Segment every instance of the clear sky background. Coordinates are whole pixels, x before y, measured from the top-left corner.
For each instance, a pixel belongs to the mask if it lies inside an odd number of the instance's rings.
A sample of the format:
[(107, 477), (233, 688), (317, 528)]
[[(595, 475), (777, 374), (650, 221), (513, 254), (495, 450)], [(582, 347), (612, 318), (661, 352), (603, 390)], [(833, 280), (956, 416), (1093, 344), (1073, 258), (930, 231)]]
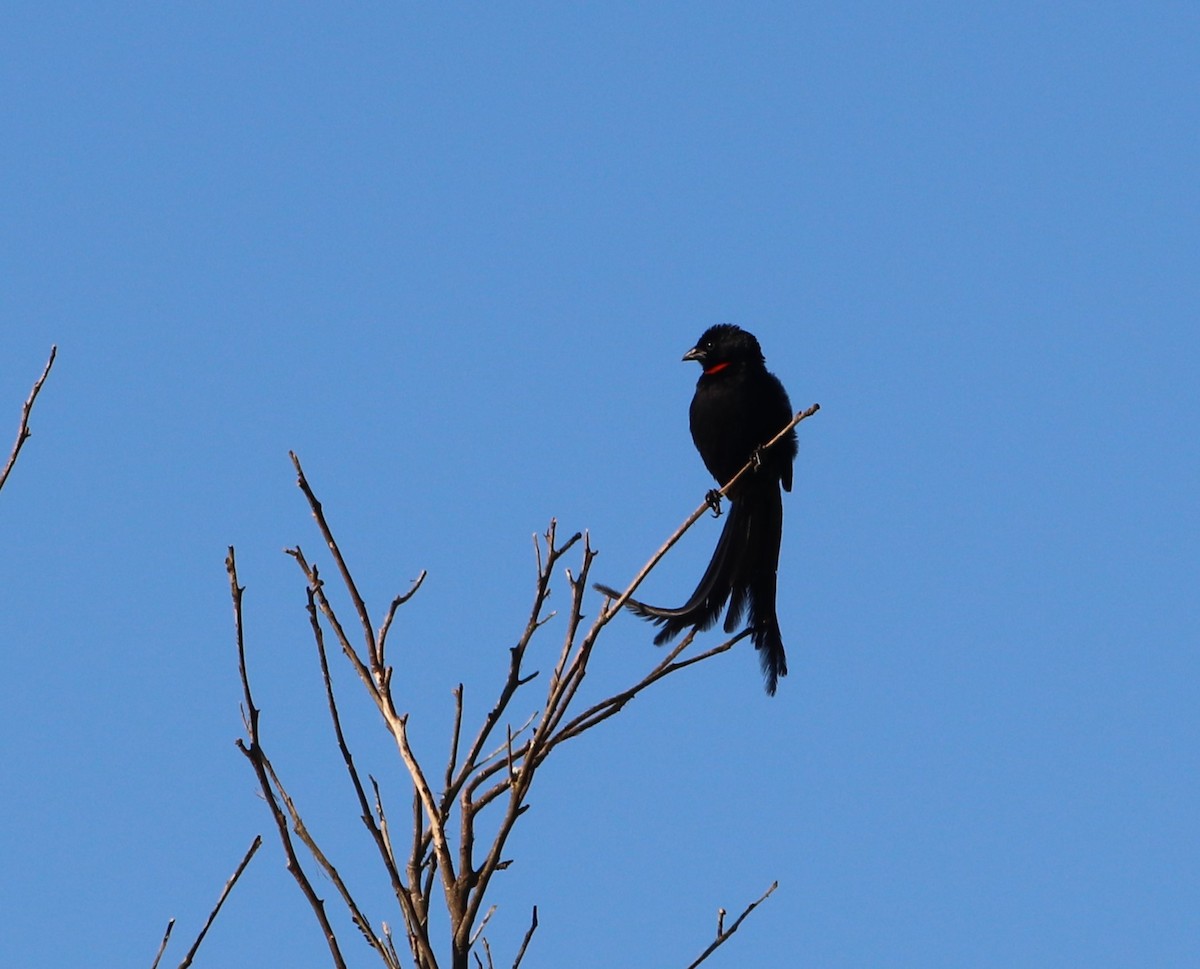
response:
[[(355, 879), (374, 919), (397, 923), (330, 741), (292, 543), (327, 561), (286, 456), (298, 451), (376, 614), (425, 567), (428, 583), (397, 621), (393, 648), (420, 751), (440, 763), (457, 681), (476, 719), (493, 697), (533, 595), (532, 535), (556, 516), (563, 531), (590, 530), (599, 580), (622, 584), (711, 487), (686, 430), (696, 366), (678, 361), (708, 324), (732, 320), (755, 332), (798, 409), (819, 400), (822, 412), (803, 426), (780, 569), (781, 617), (792, 673), (769, 700), (748, 647), (669, 680), (545, 771), (495, 889), (492, 947), (507, 966), (536, 902), (542, 919), (525, 967), (686, 966), (711, 939), (718, 905), (736, 912), (778, 878), (780, 886), (710, 966), (1179, 966), (1200, 964), (1199, 455), (1200, 13), (1194, 3), (837, 4), (233, 4), (9, 4), (0, 18), (0, 441), (6, 454), (22, 402), (54, 342), (60, 356), (33, 417), (34, 434), (0, 499), (0, 709), (4, 773), (0, 835), (0, 962), (18, 968), (149, 965), (168, 917), (178, 917), (174, 966), (255, 832), (267, 839), (200, 952), (202, 966), (328, 965), (324, 942), (288, 875), (249, 767), (232, 744), (242, 730), (224, 550), (236, 544), (246, 596), (248, 647), (267, 744), (318, 834)], [(626, 615), (601, 640), (594, 691), (632, 679), (656, 659), (649, 627)], [(720, 525), (705, 519), (645, 586), (650, 600), (681, 599), (702, 570)], [(366, 711), (351, 723), (371, 770), (406, 804), (399, 768)], [(562, 629), (553, 626), (531, 658), (545, 668)], [(346, 928), (353, 964), (377, 964)]]

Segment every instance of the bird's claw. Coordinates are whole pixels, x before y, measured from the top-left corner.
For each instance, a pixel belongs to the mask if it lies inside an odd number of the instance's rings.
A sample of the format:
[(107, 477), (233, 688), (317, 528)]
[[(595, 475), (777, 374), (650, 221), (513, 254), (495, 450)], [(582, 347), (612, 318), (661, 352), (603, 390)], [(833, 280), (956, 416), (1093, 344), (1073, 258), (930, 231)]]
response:
[(722, 513), (720, 504), (722, 497), (721, 492), (717, 489), (710, 489), (705, 496), (705, 502), (712, 511), (714, 519), (720, 517)]
[(762, 467), (764, 460), (765, 448), (761, 446), (754, 449), (751, 455), (750, 460), (751, 467), (754, 472), (759, 471)]

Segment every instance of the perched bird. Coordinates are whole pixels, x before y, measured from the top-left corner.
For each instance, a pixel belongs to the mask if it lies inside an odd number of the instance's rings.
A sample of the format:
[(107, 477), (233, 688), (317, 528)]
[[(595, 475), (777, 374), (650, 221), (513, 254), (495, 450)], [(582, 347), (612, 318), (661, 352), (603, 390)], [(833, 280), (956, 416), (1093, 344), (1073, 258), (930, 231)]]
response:
[[(797, 440), (795, 430), (764, 453), (759, 449), (785, 427), (793, 415), (788, 395), (779, 379), (767, 370), (760, 346), (755, 336), (730, 323), (710, 327), (681, 359), (698, 361), (703, 369), (689, 410), (692, 439), (707, 469), (722, 487), (751, 459), (757, 457), (759, 466), (741, 479), (729, 496), (730, 510), (710, 563), (688, 601), (678, 608), (659, 608), (630, 598), (625, 605), (638, 615), (663, 627), (653, 642), (661, 646), (687, 628), (710, 629), (728, 602), (724, 630), (732, 633), (746, 614), (753, 642), (758, 652), (768, 694), (775, 695), (778, 678), (787, 674), (786, 657), (776, 613), (776, 581), (783, 520), (781, 489), (791, 491)], [(606, 594), (617, 598), (621, 593), (604, 586), (596, 587)]]

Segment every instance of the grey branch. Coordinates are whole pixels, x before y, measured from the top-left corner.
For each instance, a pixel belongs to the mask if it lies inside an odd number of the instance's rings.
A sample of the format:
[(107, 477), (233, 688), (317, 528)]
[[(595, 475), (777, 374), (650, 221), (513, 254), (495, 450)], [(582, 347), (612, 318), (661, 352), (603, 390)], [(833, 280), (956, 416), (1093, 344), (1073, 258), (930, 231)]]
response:
[(512, 969), (519, 969), (521, 963), (523, 959), (530, 941), (538, 926), (538, 920), (537, 907), (534, 905), (532, 911), (531, 923), (525, 935), (521, 946), (513, 965)]
[(164, 953), (172, 933), (175, 923), (175, 919), (171, 918), (168, 922), (162, 941), (152, 964), (151, 969), (158, 969), (159, 964)]
[(187, 969), (191, 965), (202, 942), (234, 886), (251, 860), (262, 844), (262, 835), (256, 835), (251, 845), (233, 874), (227, 882), (208, 918), (193, 944), (179, 965), (178, 969)]
[(25, 442), (31, 435), (29, 420), (34, 404), (50, 372), (56, 357), (57, 348), (55, 344), (51, 349), (49, 357), (41, 375), (35, 382), (31, 391), (22, 408), (20, 423), (17, 436), (11, 452), (3, 469), (0, 473), (0, 489), (2, 489), (10, 473)]

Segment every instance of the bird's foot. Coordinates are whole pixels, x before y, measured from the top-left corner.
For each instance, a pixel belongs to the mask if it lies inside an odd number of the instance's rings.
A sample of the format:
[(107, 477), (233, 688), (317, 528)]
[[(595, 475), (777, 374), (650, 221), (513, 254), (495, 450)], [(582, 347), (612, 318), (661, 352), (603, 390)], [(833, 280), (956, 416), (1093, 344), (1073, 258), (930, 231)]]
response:
[(722, 513), (720, 504), (722, 497), (721, 492), (717, 489), (710, 489), (705, 496), (705, 502), (712, 511), (714, 519), (720, 517)]
[(750, 460), (752, 471), (757, 472), (762, 468), (766, 451), (765, 447), (760, 446), (751, 453)]

